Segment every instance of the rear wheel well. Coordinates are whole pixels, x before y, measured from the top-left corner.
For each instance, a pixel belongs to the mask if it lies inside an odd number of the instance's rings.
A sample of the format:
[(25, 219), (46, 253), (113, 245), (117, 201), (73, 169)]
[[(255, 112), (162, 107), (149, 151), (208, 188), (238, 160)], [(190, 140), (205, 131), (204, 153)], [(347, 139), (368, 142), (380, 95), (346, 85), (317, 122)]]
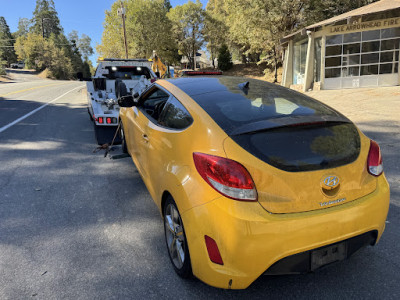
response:
[(163, 217), (164, 215), (164, 209), (165, 203), (168, 197), (171, 196), (173, 198), (171, 194), (167, 191), (164, 191), (162, 195), (161, 204), (161, 212)]

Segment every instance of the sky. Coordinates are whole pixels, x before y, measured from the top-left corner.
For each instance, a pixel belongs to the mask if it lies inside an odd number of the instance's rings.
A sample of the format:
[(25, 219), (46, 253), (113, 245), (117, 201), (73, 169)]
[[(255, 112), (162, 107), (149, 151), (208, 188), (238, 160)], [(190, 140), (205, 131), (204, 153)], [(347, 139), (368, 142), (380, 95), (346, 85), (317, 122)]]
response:
[[(77, 30), (80, 35), (84, 33), (92, 38), (92, 46), (95, 51), (96, 44), (101, 44), (101, 37), (103, 30), (103, 23), (105, 16), (105, 10), (110, 10), (112, 4), (117, 0), (54, 0), (55, 6), (62, 26), (64, 30), (65, 35), (67, 35), (73, 30)], [(7, 23), (10, 28), (11, 32), (17, 31), (19, 18), (26, 18), (31, 19), (36, 5), (36, 0), (0, 0), (0, 16), (5, 17)], [(174, 7), (188, 2), (188, 0), (170, 0), (172, 6)], [(90, 57), (94, 65), (96, 65), (96, 61), (98, 56), (97, 53)], [(201, 0), (204, 6), (208, 0)]]

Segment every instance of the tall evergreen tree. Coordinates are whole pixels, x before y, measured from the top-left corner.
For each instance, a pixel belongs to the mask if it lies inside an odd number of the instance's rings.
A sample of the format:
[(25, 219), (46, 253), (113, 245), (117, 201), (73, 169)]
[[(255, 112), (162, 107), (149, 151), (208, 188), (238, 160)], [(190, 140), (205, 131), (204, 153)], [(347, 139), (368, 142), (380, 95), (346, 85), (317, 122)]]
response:
[(12, 34), (16, 38), (20, 36), (25, 36), (29, 31), (30, 24), (30, 20), (27, 18), (19, 18), (18, 26), (18, 30)]
[(170, 2), (170, 0), (164, 0), (164, 8), (165, 8), (167, 12), (172, 8), (172, 6)]
[(7, 65), (10, 65), (11, 63), (16, 62), (17, 58), (14, 48), (14, 41), (8, 25), (4, 17), (0, 16), (0, 60), (5, 61)]
[(55, 8), (54, 1), (52, 0), (36, 0), (36, 5), (35, 9), (33, 13), (33, 18), (31, 19), (32, 25), (30, 29), (32, 33), (41, 34), (45, 38), (49, 38), (51, 34), (59, 35), (62, 31), (62, 27), (61, 27), (57, 12)]

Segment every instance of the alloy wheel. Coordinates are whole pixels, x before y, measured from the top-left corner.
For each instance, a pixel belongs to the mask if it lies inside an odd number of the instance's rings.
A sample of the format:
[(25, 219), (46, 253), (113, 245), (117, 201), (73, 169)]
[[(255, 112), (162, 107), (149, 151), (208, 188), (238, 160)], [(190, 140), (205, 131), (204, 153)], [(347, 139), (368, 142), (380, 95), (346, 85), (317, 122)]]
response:
[(177, 269), (182, 269), (185, 262), (185, 249), (186, 245), (185, 240), (185, 235), (183, 229), (182, 222), (179, 213), (176, 208), (172, 203), (169, 203), (165, 211), (164, 221), (166, 241), (170, 257), (173, 263)]

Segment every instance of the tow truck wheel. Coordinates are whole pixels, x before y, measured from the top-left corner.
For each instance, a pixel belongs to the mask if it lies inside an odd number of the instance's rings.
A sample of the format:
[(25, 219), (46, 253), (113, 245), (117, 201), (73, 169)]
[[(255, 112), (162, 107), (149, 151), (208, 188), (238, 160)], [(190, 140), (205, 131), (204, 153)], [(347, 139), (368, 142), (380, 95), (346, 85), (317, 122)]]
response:
[(123, 153), (128, 153), (128, 151), (125, 137), (122, 121), (120, 121), (120, 130), (119, 135), (121, 140), (121, 144)]
[(124, 82), (120, 79), (116, 79), (115, 84), (115, 88), (117, 99), (118, 99), (127, 95), (128, 95), (127, 87), (126, 86)]

